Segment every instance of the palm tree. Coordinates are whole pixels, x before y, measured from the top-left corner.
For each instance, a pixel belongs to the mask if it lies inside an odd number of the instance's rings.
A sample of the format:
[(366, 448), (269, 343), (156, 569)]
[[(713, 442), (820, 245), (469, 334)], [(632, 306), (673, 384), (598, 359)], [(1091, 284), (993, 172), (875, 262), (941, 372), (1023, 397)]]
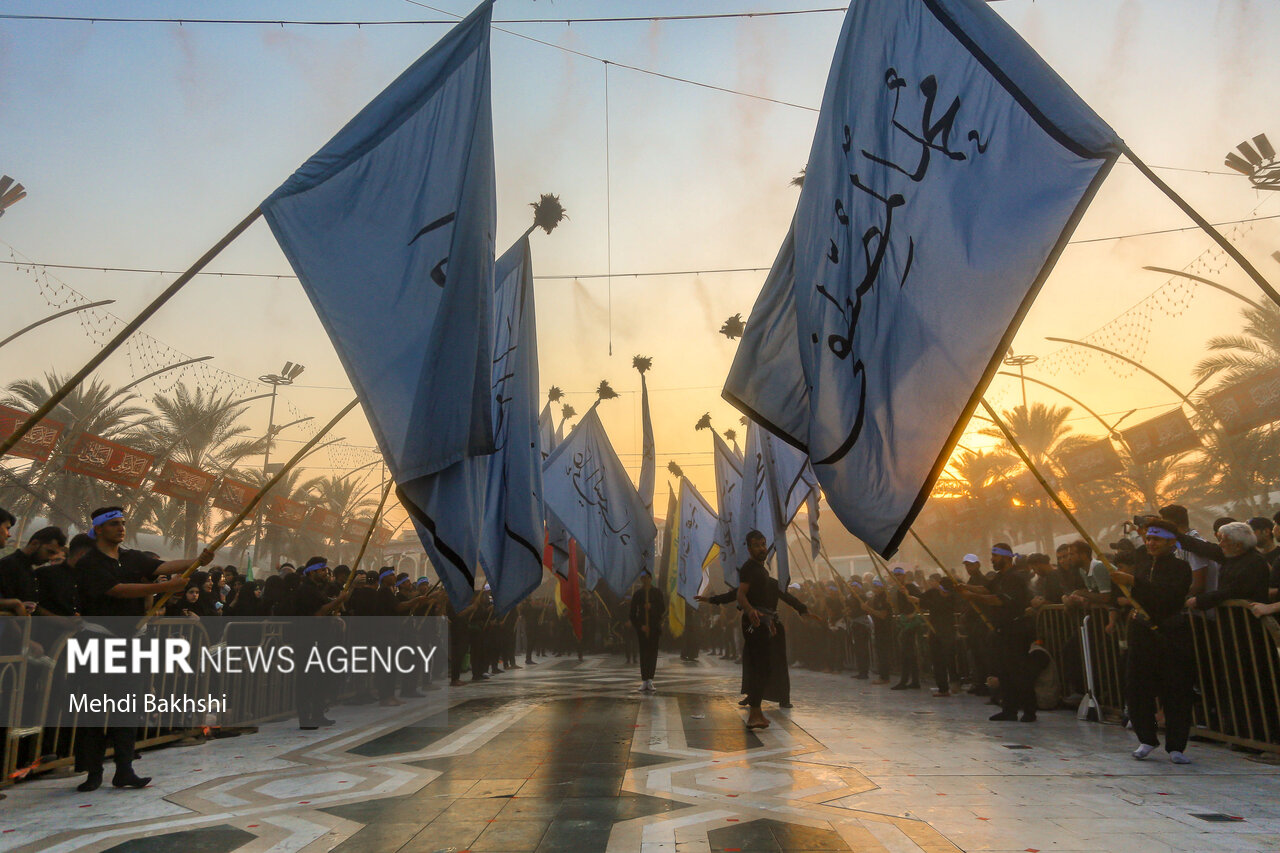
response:
[(1240, 334), (1214, 336), (1205, 345), (1213, 354), (1201, 359), (1192, 372), (1201, 383), (1210, 378), (1219, 377), (1225, 383), (1233, 383), (1280, 365), (1280, 307), (1268, 303), (1257, 307), (1246, 307), (1241, 310), (1243, 324)]
[[(264, 453), (266, 440), (244, 438), (250, 427), (238, 421), (245, 411), (244, 407), (233, 405), (233, 395), (220, 396), (197, 387), (194, 392), (181, 382), (168, 394), (156, 394), (153, 400), (158, 416), (149, 426), (147, 444), (157, 456), (157, 467), (161, 466), (166, 458), (185, 465), (215, 473), (225, 470), (244, 457)], [(207, 505), (184, 502), (181, 539), (184, 556), (195, 557), (198, 534), (210, 517)]]
[[(67, 425), (49, 462), (31, 466), (26, 475), (26, 482), (48, 496), (63, 512), (87, 523), (88, 514), (94, 507), (122, 501), (124, 491), (121, 487), (65, 470), (65, 464), (71, 449), (81, 433), (89, 433), (107, 439), (126, 443), (140, 435), (142, 421), (149, 411), (133, 403), (139, 398), (131, 393), (122, 393), (96, 378), (80, 384), (50, 412), (50, 417)], [(49, 371), (42, 379), (25, 379), (11, 382), (1, 403), (30, 412), (44, 404), (68, 378)], [(15, 505), (24, 520), (36, 511), (40, 502), (27, 493)]]
[[(343, 522), (362, 513), (371, 518), (381, 483), (367, 485), (364, 480), (341, 475), (322, 477), (313, 482), (314, 497), (313, 502), (337, 514)], [(341, 537), (338, 536), (326, 543), (317, 543), (325, 547), (336, 547), (340, 553), (342, 548)]]
[[(260, 534), (257, 520), (252, 517), (243, 524), (229, 537), (226, 548), (237, 549), (241, 563), (257, 537), (257, 551), (254, 556), (255, 571), (272, 567), (283, 556), (289, 556), (295, 560), (308, 558), (312, 553), (301, 553), (305, 547), (314, 547), (314, 542), (308, 543), (306, 535), (301, 531), (296, 531), (268, 522), (263, 514), (260, 524)], [(322, 479), (317, 477), (302, 480), (303, 469), (293, 468), (288, 471), (271, 491), (260, 506), (260, 512), (265, 513), (267, 503), (272, 496), (280, 496), (297, 501), (306, 502), (311, 498), (310, 494)], [(227, 473), (238, 480), (260, 488), (270, 477), (258, 469), (238, 469)]]
[(1011, 459), (1004, 453), (965, 450), (951, 460), (951, 471), (954, 478), (949, 484), (957, 503), (956, 525), (963, 538), (963, 550), (972, 550), (974, 541), (984, 543), (999, 536), (1008, 535), (1008, 528), (1014, 520), (1007, 486), (1003, 483), (1004, 472), (1011, 467)]
[[(1010, 432), (1035, 466), (1055, 489), (1064, 478), (1066, 473), (1058, 461), (1060, 457), (1077, 450), (1090, 442), (1089, 438), (1072, 434), (1072, 428), (1066, 423), (1072, 412), (1072, 407), (1051, 406), (1036, 402), (1029, 407), (1021, 405), (1003, 413), (1003, 419)], [(1052, 551), (1056, 508), (1036, 483), (1033, 490), (1022, 488), (1016, 498), (1023, 506), (1035, 507), (1031, 514), (1034, 520), (1035, 538), (1043, 550)], [(992, 427), (981, 430), (983, 435), (1000, 439), (1005, 455), (1013, 459), (1013, 447), (998, 429)]]

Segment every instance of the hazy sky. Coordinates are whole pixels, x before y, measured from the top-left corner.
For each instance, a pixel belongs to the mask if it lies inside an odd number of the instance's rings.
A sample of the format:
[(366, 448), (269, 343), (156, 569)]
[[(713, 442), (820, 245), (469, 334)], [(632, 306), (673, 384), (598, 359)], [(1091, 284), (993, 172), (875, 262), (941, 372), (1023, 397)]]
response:
[[(536, 287), (542, 388), (558, 384), (582, 413), (601, 378), (624, 395), (601, 406), (601, 416), (623, 460), (639, 469), (638, 379), (630, 364), (636, 353), (654, 357), (650, 381), (660, 468), (675, 458), (704, 492), (713, 492), (709, 437), (692, 426), (708, 410), (717, 428), (738, 427), (738, 415), (718, 394), (736, 345), (716, 332), (726, 316), (749, 313), (764, 272), (632, 278), (625, 273), (768, 267), (784, 234), (798, 194), (789, 182), (806, 160), (817, 113), (609, 67), (607, 143), (604, 64), (497, 31), (492, 46), (500, 246), (526, 229), (539, 192), (558, 192), (571, 217), (553, 234), (533, 237), (535, 275), (615, 275), (611, 290), (605, 278), (541, 280)], [(3, 20), (0, 27), (0, 168), (25, 184), (31, 195), (0, 219), (0, 253), (53, 263), (180, 270), (188, 266), (445, 31), (445, 26), (343, 27), (66, 23)], [(1160, 172), (1213, 222), (1280, 214), (1280, 203), (1224, 170), (1221, 157), (1238, 142), (1268, 130), (1279, 144), (1280, 4), (1264, 0), (1004, 0), (993, 5), (1148, 163), (1190, 170)], [(606, 59), (808, 106), (818, 105), (842, 16), (829, 13), (780, 18), (626, 24), (512, 24), (503, 28)], [(349, 398), (349, 383), (296, 279), (199, 277), (144, 328), (157, 340), (243, 378), (279, 369), (285, 359), (306, 364), (306, 374), (283, 395), (296, 410), (322, 423)], [(1146, 264), (1182, 269), (1211, 247), (1206, 236), (1186, 232), (1069, 246), (1015, 341), (1015, 351), (1047, 356), (1057, 348), (1043, 336), (1084, 337), (1165, 284)], [(1185, 288), (1152, 302), (1106, 338), (1186, 388), (1206, 337), (1235, 330), (1239, 303), (1207, 288)], [(442, 15), (402, 0), (357, 2), (96, 2), (95, 15), (343, 20), (434, 19)], [(6, 299), (0, 336), (44, 315), (59, 279), (92, 299), (115, 298), (114, 313), (127, 319), (172, 276), (52, 270), (42, 288), (30, 274), (2, 266), (0, 280)], [(1120, 163), (1075, 234), (1083, 240), (1188, 226), (1186, 218), (1131, 167)], [(1070, 362), (1060, 356), (1028, 369), (1106, 412), (1173, 404), (1168, 390), (1141, 376), (1121, 378), (1101, 359)], [(500, 0), (495, 19), (801, 9), (836, 3), (639, 0)], [(67, 318), (4, 349), (7, 379), (78, 368), (94, 349), (85, 324)], [(291, 270), (261, 222), (209, 269), (289, 275)], [(1280, 218), (1237, 229), (1235, 241), (1273, 281), (1280, 282)], [(163, 352), (144, 342), (104, 366), (102, 376), (123, 383)], [(86, 3), (0, 1), (0, 13), (85, 15)], [(1211, 253), (1200, 270), (1255, 297), (1253, 286), (1233, 265)], [(335, 432), (358, 446), (373, 443), (366, 423), (353, 414)], [(317, 456), (315, 466), (343, 469), (371, 457), (356, 451)], [(1017, 382), (997, 377), (990, 399), (1007, 406), (1018, 402)], [(1066, 402), (1048, 390), (1028, 386), (1032, 400)], [(266, 429), (266, 402), (251, 409), (255, 428)], [(440, 0), (439, 7), (462, 15), (470, 3)], [(1077, 428), (1097, 431), (1086, 415)]]

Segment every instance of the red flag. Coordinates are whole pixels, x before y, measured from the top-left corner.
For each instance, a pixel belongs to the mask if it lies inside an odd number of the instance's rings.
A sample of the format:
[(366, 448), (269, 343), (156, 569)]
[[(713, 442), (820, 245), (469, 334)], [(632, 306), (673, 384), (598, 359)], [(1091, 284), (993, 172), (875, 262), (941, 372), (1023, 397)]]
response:
[(98, 479), (136, 489), (150, 471), (155, 460), (153, 455), (83, 432), (77, 439), (64, 465), (65, 470), (86, 475)]
[(544, 526), (544, 537), (543, 560), (543, 564), (546, 569), (554, 572), (553, 561), (553, 549), (550, 543), (549, 530)]
[(569, 578), (560, 578), (560, 587), (561, 597), (569, 611), (571, 622), (575, 636), (578, 640), (582, 640), (582, 619), (578, 572), (578, 553), (576, 540), (570, 539), (569, 546)]
[[(10, 451), (10, 455), (32, 459), (42, 462), (48, 461), (60, 435), (66, 426), (62, 423), (45, 417)], [(6, 406), (0, 406), (0, 440), (7, 438), (27, 419), (29, 413)]]

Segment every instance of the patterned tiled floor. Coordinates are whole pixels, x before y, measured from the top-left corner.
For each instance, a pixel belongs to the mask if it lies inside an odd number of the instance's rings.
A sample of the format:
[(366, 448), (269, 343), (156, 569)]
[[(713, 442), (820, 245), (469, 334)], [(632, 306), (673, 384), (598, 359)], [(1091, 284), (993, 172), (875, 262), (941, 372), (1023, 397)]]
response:
[[(616, 658), (556, 659), (473, 686), (432, 693), (448, 715), (411, 704), (393, 712), (369, 706), (333, 709), (340, 725), (322, 732), (301, 732), (287, 722), (266, 726), (256, 735), (146, 753), (138, 767), (157, 781), (147, 790), (73, 793), (74, 778), (43, 779), (11, 788), (0, 808), (0, 850), (219, 853), (505, 851), (570, 851), (574, 853), (747, 853), (751, 851), (1185, 851), (1280, 850), (1280, 767), (1214, 746), (1193, 744), (1190, 768), (1129, 759), (1132, 736), (1118, 728), (1078, 722), (1070, 712), (1043, 714), (1037, 725), (987, 722), (989, 708), (969, 696), (935, 701), (924, 691), (890, 692), (844, 676), (793, 672), (794, 711), (768, 710), (776, 724), (762, 733), (746, 732), (737, 704), (737, 668), (709, 658), (690, 665), (663, 656), (654, 697), (637, 693), (635, 675)], [(1204, 814), (1226, 814), (1242, 820), (1205, 822)]]

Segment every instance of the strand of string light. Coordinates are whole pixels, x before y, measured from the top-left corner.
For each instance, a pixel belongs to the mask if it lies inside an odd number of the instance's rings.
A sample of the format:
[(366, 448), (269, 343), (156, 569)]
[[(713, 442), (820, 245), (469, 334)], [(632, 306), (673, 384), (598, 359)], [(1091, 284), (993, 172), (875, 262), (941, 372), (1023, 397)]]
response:
[[(768, 272), (771, 266), (756, 267), (707, 268), (655, 271), (644, 271), (534, 275), (535, 280), (550, 281), (569, 281), (608, 278), (634, 278)], [(100, 265), (82, 265), (24, 260), (7, 260), (0, 258), (0, 265), (88, 271), (161, 275), (178, 275), (179, 271), (151, 268), (131, 268)], [(1155, 230), (1067, 241), (1069, 245), (1081, 245), (1201, 230), (1198, 226), (1192, 226)], [(264, 279), (296, 280), (297, 276), (291, 273), (272, 273), (205, 270), (197, 274), (204, 276), (254, 278)], [(1250, 218), (1212, 223), (1215, 228), (1280, 219), (1280, 213)], [(1, 240), (0, 245), (12, 248)]]
[[(159, 393), (169, 394), (188, 379), (215, 396), (225, 387), (230, 395), (241, 397), (254, 396), (262, 387), (247, 378), (204, 362), (197, 362), (162, 374), (149, 380)], [(29, 273), (47, 306), (56, 309), (92, 301), (88, 297), (58, 277), (49, 273), (47, 269), (59, 267), (32, 262), (7, 243), (0, 243), (8, 249), (10, 258), (0, 262)], [(126, 364), (132, 379), (176, 362), (190, 359), (191, 355), (144, 331), (139, 331), (127, 341), (124, 350)], [(99, 308), (77, 313), (77, 317), (84, 335), (99, 344), (124, 325), (124, 321), (108, 310)], [(368, 451), (358, 446), (345, 447), (339, 444), (325, 448), (331, 462), (338, 456)], [(281, 399), (291, 419), (299, 421), (304, 415), (290, 400)], [(317, 427), (309, 421), (302, 421), (298, 427), (310, 436), (314, 436)]]
[[(1165, 316), (1178, 317), (1188, 309), (1200, 288), (1193, 280), (1179, 276), (1168, 278), (1156, 288), (1111, 319), (1084, 336), (1081, 340), (1105, 346), (1140, 362), (1145, 355), (1150, 341), (1151, 325), (1159, 308)], [(1066, 344), (1048, 354), (1040, 362), (1041, 369), (1056, 377), (1064, 369), (1069, 369), (1073, 375), (1080, 376), (1098, 359), (1102, 360), (1117, 378), (1125, 379), (1133, 375), (1137, 368), (1095, 351)], [(1224, 272), (1230, 265), (1223, 251), (1215, 246), (1210, 246), (1181, 268), (1183, 272), (1206, 274)], [(1258, 212), (1276, 196), (1265, 197), (1251, 212), (1250, 218), (1233, 222), (1219, 223), (1215, 227), (1234, 226), (1227, 236), (1237, 239), (1250, 232), (1253, 223), (1276, 218), (1280, 215), (1257, 216)]]

